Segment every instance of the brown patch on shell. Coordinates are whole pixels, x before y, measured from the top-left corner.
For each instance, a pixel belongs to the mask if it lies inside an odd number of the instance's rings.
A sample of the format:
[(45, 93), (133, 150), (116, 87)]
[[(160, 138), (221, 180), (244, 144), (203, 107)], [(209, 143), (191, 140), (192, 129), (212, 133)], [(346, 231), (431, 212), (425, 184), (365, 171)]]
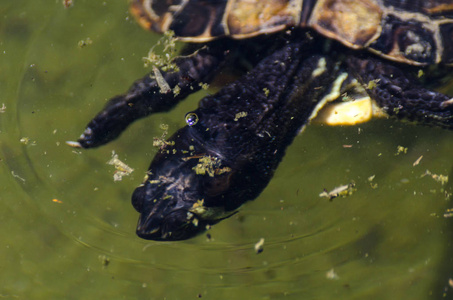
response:
[(174, 9), (179, 7), (181, 1), (177, 0), (167, 1), (162, 1), (158, 11), (154, 10), (152, 6), (153, 6), (154, 1), (140, 0), (133, 0), (130, 5), (130, 13), (134, 16), (136, 20), (143, 28), (157, 32), (162, 33), (168, 30), (168, 28), (173, 19)]
[(225, 24), (228, 29), (230, 35), (237, 38), (252, 36), (264, 33), (280, 31), (287, 27), (297, 25), (300, 13), (300, 8), (297, 7), (299, 1), (277, 0), (261, 1), (239, 0), (237, 1), (231, 1), (227, 8)]
[(367, 45), (379, 35), (381, 29), (382, 9), (373, 2), (368, 0), (324, 0), (317, 3), (313, 11), (312, 17), (309, 22), (309, 25), (327, 37), (338, 40), (344, 44), (352, 48), (360, 48)]

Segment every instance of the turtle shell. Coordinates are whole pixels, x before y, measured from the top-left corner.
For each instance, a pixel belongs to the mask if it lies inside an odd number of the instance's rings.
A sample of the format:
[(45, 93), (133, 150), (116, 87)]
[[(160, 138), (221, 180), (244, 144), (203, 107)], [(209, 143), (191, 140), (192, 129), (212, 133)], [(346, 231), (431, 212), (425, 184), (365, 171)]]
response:
[(389, 59), (415, 65), (442, 64), (453, 65), (453, 0), (284, 0), (132, 0), (131, 11), (143, 27), (159, 32), (173, 30), (180, 40), (191, 42), (206, 42), (226, 35), (235, 39), (242, 39), (283, 30), (290, 27), (309, 27), (327, 37), (338, 41), (351, 48), (358, 49), (365, 48)]

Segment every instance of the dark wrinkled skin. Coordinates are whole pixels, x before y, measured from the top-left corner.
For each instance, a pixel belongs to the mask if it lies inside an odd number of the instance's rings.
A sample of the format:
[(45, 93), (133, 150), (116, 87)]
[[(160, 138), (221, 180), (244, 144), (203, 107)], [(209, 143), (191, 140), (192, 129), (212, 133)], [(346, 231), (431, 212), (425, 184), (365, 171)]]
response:
[(212, 42), (207, 45), (189, 44), (175, 61), (175, 63), (181, 71), (177, 72), (161, 72), (166, 81), (173, 90), (177, 86), (179, 90), (178, 96), (171, 92), (162, 94), (153, 73), (149, 74), (135, 82), (126, 94), (121, 95), (111, 98), (103, 109), (89, 122), (85, 131), (78, 141), (81, 147), (86, 149), (100, 146), (116, 139), (133, 121), (155, 113), (168, 111), (189, 95), (201, 89), (200, 83), (210, 83), (222, 67), (233, 67), (237, 69), (244, 69), (243, 61), (247, 65), (253, 66), (261, 59), (280, 47), (284, 40), (273, 39), (269, 40), (258, 36), (253, 44), (242, 41), (221, 40)]
[[(203, 232), (206, 228), (235, 213), (242, 204), (257, 197), (267, 185), (283, 156), (286, 149), (300, 130), (307, 122), (316, 104), (330, 91), (332, 83), (342, 71), (347, 73), (350, 82), (354, 77), (365, 87), (372, 79), (377, 85), (367, 92), (389, 116), (452, 129), (453, 110), (447, 95), (428, 90), (421, 85), (414, 74), (420, 69), (394, 63), (337, 46), (324, 53), (320, 43), (304, 38), (304, 34), (296, 33), (278, 50), (269, 55), (244, 77), (222, 89), (218, 94), (202, 99), (199, 107), (195, 112), (199, 119), (197, 124), (180, 129), (170, 139), (175, 145), (168, 145), (158, 153), (149, 167), (148, 178), (133, 194), (132, 203), (140, 215), (136, 234), (145, 239), (170, 241), (187, 239)], [(213, 74), (234, 51), (234, 45), (227, 49), (220, 44), (208, 45), (205, 52), (180, 61), (183, 67), (180, 72), (164, 74), (171, 88), (178, 84), (185, 93), (170, 104), (162, 104), (172, 97), (159, 94), (156, 82), (146, 77), (135, 84), (129, 93), (119, 96), (91, 121), (78, 142), (79, 146), (86, 148), (93, 147), (106, 143), (113, 139), (134, 120), (160, 110), (155, 108), (163, 107), (167, 109), (183, 99), (197, 83), (211, 80)], [(214, 174), (197, 174), (194, 169), (202, 157), (208, 156), (215, 162)], [(326, 70), (316, 77), (312, 75), (322, 57), (326, 63)], [(247, 116), (236, 119), (236, 113), (247, 112)], [(186, 78), (192, 78), (188, 84)], [(133, 99), (135, 105), (129, 105)], [(206, 55), (207, 63), (203, 63)]]
[[(286, 147), (290, 144), (300, 128), (307, 120), (319, 98), (326, 90), (325, 85), (338, 70), (331, 61), (327, 62), (327, 71), (316, 78), (311, 78), (311, 73), (318, 63), (319, 56), (304, 56), (303, 42), (288, 45), (265, 60), (246, 76), (239, 81), (225, 88), (214, 96), (204, 98), (195, 113), (200, 119), (194, 126), (187, 126), (179, 130), (170, 140), (175, 142), (173, 146), (168, 146), (156, 155), (149, 169), (150, 176), (143, 186), (137, 188), (132, 198), (133, 205), (141, 214), (137, 231), (138, 235), (143, 238), (157, 240), (176, 240), (190, 238), (226, 216), (231, 215), (242, 204), (257, 197), (268, 183), (285, 152)], [(215, 170), (231, 170), (214, 176), (197, 174), (194, 169), (202, 156), (209, 156), (221, 163), (215, 166)], [(205, 208), (214, 208), (216, 214), (207, 216), (194, 212), (193, 207), (201, 199)], [(235, 114), (246, 111), (247, 116), (235, 119)], [(265, 89), (271, 91), (267, 95)]]

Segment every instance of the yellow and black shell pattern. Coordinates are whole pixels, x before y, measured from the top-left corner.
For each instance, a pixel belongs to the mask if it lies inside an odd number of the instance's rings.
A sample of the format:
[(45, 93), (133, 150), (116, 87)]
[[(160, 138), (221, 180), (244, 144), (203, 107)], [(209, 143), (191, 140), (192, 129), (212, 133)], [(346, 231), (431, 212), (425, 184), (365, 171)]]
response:
[(132, 0), (131, 10), (143, 27), (158, 32), (174, 31), (179, 40), (191, 42), (204, 42), (225, 36), (237, 39), (243, 39), (263, 34), (276, 32), (292, 27), (309, 27), (327, 37), (338, 41), (351, 48), (358, 49), (365, 48), (386, 58), (396, 61), (414, 65), (440, 64), (453, 65), (453, 0)]

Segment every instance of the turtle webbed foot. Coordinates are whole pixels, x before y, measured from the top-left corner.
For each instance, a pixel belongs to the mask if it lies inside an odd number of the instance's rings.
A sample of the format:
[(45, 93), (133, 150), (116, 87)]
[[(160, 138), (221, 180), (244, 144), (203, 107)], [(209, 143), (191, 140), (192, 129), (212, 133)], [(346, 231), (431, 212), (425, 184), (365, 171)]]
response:
[(78, 138), (77, 142), (67, 142), (68, 146), (79, 148), (94, 148), (105, 144), (117, 138), (127, 127), (131, 123), (140, 117), (140, 112), (131, 108), (129, 105), (125, 95), (114, 97), (109, 101), (104, 109), (95, 116), (87, 125), (82, 135)]
[(361, 58), (353, 57), (349, 57), (347, 61), (348, 67), (359, 80), (366, 88), (369, 95), (389, 116), (393, 116), (399, 119), (404, 119), (424, 125), (436, 126), (453, 130), (453, 98), (447, 95), (423, 87), (412, 73), (420, 69), (418, 68), (410, 69), (410, 66), (403, 66), (379, 59), (371, 57)]
[(98, 147), (115, 139), (134, 121), (154, 113), (168, 111), (189, 95), (201, 89), (201, 83), (209, 83), (214, 76), (216, 71), (223, 63), (228, 53), (219, 45), (211, 47), (203, 47), (192, 55), (181, 57), (175, 60), (178, 70), (166, 72), (154, 68), (153, 72), (136, 81), (126, 94), (112, 98), (106, 105), (89, 123), (77, 142), (68, 143), (71, 147), (90, 148)]

